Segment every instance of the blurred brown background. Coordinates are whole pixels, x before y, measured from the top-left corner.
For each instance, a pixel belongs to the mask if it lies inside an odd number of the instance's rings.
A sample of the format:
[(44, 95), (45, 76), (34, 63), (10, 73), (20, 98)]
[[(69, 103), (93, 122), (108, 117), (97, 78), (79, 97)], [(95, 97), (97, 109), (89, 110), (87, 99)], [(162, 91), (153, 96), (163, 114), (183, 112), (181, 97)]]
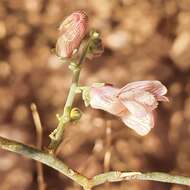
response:
[[(80, 122), (69, 127), (65, 133), (65, 139), (59, 156), (72, 168), (90, 177), (104, 171), (104, 156), (106, 151), (111, 151), (111, 160), (107, 167), (111, 170), (144, 171), (163, 171), (190, 176), (190, 69), (190, 0), (0, 0), (0, 135), (33, 145), (37, 144), (35, 130), (29, 105), (34, 101), (38, 107), (44, 130), (44, 146), (49, 142), (48, 134), (57, 125), (56, 113), (62, 112), (71, 79), (71, 75), (66, 66), (62, 66), (51, 51), (55, 44), (57, 36), (57, 29), (63, 18), (74, 10), (83, 9), (88, 13), (91, 27), (98, 29), (101, 33), (105, 48), (103, 56), (85, 64), (81, 74), (81, 84), (89, 84), (96, 82), (109, 82), (121, 87), (128, 82), (136, 80), (156, 79), (161, 81), (168, 87), (170, 102), (161, 104), (157, 112), (157, 126), (145, 137), (140, 137), (127, 127), (118, 119), (104, 112), (84, 107), (79, 96), (75, 104), (83, 110), (84, 114)], [(37, 175), (35, 162), (9, 152), (0, 150), (0, 190), (32, 190), (37, 189)], [(143, 189), (166, 190), (184, 190), (189, 188), (181, 186), (149, 182), (122, 182), (98, 187), (95, 189), (122, 189), (139, 190)], [(62, 189), (75, 190), (81, 189), (68, 179), (48, 167), (44, 167), (45, 178), (48, 190)], [(106, 126), (112, 129), (111, 135), (106, 136)], [(109, 140), (110, 136), (112, 140), (109, 146)]]

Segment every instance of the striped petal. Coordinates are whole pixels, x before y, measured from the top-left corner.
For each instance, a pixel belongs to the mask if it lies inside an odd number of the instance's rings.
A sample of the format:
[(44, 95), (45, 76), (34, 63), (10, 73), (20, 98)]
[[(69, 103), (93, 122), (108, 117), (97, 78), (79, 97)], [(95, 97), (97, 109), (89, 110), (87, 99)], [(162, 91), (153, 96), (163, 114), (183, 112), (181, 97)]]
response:
[(142, 81), (132, 82), (128, 84), (122, 88), (120, 89), (119, 94), (120, 94), (131, 91), (141, 90), (146, 91), (153, 94), (158, 101), (168, 101), (168, 98), (164, 96), (167, 92), (167, 88), (159, 81), (155, 80), (151, 81)]
[[(92, 108), (99, 109), (106, 111), (113, 114), (116, 114), (120, 109), (119, 102), (117, 105), (117, 102), (116, 95), (119, 89), (112, 87), (114, 86), (107, 85), (106, 86), (98, 87), (94, 87), (92, 86), (90, 90), (90, 104)], [(122, 104), (121, 105), (122, 107)]]
[(60, 34), (60, 36), (57, 41), (56, 46), (56, 51), (58, 55), (59, 56), (63, 58), (67, 58), (71, 57), (72, 53), (73, 53), (74, 49), (78, 48), (82, 40), (85, 36), (87, 32), (88, 18), (85, 12), (83, 11), (78, 11), (73, 13), (65, 19), (62, 23), (59, 28)]
[(126, 107), (129, 111), (130, 113), (138, 117), (139, 117), (143, 116), (147, 114), (147, 112), (146, 108), (142, 105), (138, 103), (135, 101), (122, 101), (122, 102)]
[(137, 115), (135, 116), (140, 116), (145, 115), (149, 112), (150, 112), (155, 109), (158, 105), (158, 103), (155, 97), (151, 93), (141, 90), (137, 89), (133, 89), (133, 90), (126, 91), (120, 94), (119, 97), (120, 101), (124, 104), (131, 113)]
[(138, 134), (142, 136), (147, 135), (154, 126), (154, 118), (152, 113), (148, 113), (148, 114), (142, 117), (138, 117), (132, 114), (129, 114), (121, 118), (124, 123), (130, 128), (132, 129)]

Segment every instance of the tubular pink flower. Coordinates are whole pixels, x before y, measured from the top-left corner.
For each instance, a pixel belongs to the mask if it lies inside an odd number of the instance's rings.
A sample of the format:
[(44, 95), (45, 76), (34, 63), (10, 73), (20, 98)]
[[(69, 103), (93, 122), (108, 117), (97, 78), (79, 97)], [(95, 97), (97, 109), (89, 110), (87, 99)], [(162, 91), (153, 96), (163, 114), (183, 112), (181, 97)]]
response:
[(60, 35), (57, 41), (56, 46), (56, 51), (58, 55), (59, 56), (63, 58), (67, 58), (71, 57), (72, 54), (74, 49), (78, 48), (82, 40), (85, 36), (87, 32), (88, 24), (88, 18), (85, 12), (83, 11), (76, 11), (66, 18), (59, 27)]
[(114, 87), (109, 85), (107, 85), (100, 87), (96, 87), (92, 85), (90, 92), (90, 105), (94, 108), (103, 110), (120, 117), (123, 122), (129, 127), (136, 131), (140, 135), (147, 135), (154, 126), (154, 121), (153, 110), (157, 108), (158, 104), (158, 101), (168, 101), (168, 97), (164, 96), (167, 92), (167, 88), (160, 82), (155, 80), (153, 81), (143, 81), (133, 82), (128, 84), (120, 89)]

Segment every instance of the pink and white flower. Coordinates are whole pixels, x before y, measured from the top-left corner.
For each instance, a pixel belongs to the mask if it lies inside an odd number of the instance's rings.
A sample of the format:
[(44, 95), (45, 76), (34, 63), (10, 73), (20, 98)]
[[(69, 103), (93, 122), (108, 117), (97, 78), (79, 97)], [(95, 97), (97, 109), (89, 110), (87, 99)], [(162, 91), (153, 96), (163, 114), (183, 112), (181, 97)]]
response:
[(74, 50), (78, 48), (82, 40), (85, 36), (87, 32), (88, 24), (88, 18), (85, 12), (83, 11), (76, 11), (66, 18), (62, 23), (59, 28), (60, 35), (57, 41), (56, 46), (56, 52), (58, 55), (59, 56), (63, 58), (70, 58)]
[(158, 101), (168, 101), (168, 97), (164, 96), (167, 92), (167, 88), (159, 81), (154, 80), (152, 81), (139, 81), (130, 83), (120, 89), (116, 88), (111, 85), (106, 85), (99, 87), (92, 85), (90, 92), (90, 104), (92, 108), (99, 109), (106, 111), (114, 115), (119, 116), (124, 123), (129, 127), (136, 131), (140, 135), (147, 135), (154, 126), (154, 121), (153, 110), (157, 108), (158, 104)]

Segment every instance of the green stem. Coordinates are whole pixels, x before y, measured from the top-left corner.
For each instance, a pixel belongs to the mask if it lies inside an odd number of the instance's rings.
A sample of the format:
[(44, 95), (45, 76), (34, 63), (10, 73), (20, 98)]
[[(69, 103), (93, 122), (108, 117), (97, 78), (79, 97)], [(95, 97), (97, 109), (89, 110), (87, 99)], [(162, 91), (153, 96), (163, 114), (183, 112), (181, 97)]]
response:
[(88, 178), (85, 177), (71, 169), (65, 164), (63, 162), (52, 155), (45, 152), (21, 143), (11, 140), (1, 137), (0, 138), (0, 148), (8, 150), (25, 156), (32, 159), (40, 162), (53, 168), (66, 176), (85, 188), (88, 188), (88, 184), (89, 182)]
[(133, 172), (121, 172), (117, 171), (109, 172), (97, 175), (90, 179), (82, 175), (71, 169), (65, 164), (63, 162), (52, 155), (48, 153), (18, 142), (1, 137), (0, 138), (0, 148), (3, 149), (20, 154), (49, 166), (49, 167), (53, 168), (66, 176), (74, 181), (85, 189), (88, 190), (94, 187), (102, 184), (106, 182), (115, 182), (131, 180), (145, 180), (162, 182), (178, 184), (190, 186), (190, 179), (189, 177), (177, 176), (173, 176), (169, 174), (158, 172), (147, 173)]
[(177, 176), (172, 176), (172, 175), (160, 172), (141, 173), (139, 172), (126, 172), (112, 171), (114, 172), (109, 172), (98, 175), (92, 178), (91, 183), (92, 187), (102, 184), (106, 182), (116, 182), (128, 180), (142, 180), (155, 181), (159, 182), (172, 183), (177, 184), (190, 186), (190, 179), (189, 177)]
[(63, 115), (60, 118), (60, 119), (59, 123), (57, 127), (49, 136), (51, 139), (51, 141), (48, 147), (48, 149), (50, 153), (54, 153), (62, 142), (64, 130), (66, 126), (71, 120), (70, 116), (70, 112), (72, 108), (73, 102), (76, 94), (76, 90), (78, 86), (79, 78), (81, 69), (81, 65), (85, 59), (86, 55), (88, 51), (89, 46), (91, 42), (92, 38), (90, 37), (84, 48), (83, 52), (80, 58), (78, 63), (73, 66), (75, 66), (72, 71), (73, 71), (73, 75), (72, 82), (69, 92), (64, 109)]

